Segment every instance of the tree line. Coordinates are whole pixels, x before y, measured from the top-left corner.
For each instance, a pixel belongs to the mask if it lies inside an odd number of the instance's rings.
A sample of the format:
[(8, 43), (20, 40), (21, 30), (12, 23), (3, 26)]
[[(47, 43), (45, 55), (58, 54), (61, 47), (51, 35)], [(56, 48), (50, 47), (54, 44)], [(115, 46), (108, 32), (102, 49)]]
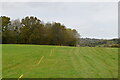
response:
[(88, 38), (80, 38), (79, 43), (80, 46), (84, 47), (88, 46), (86, 47), (120, 47), (120, 38), (108, 39), (102, 39)]
[(5, 44), (30, 44), (47, 45), (55, 45), (72, 46), (76, 46), (76, 45), (78, 41), (80, 36), (76, 30), (74, 29), (66, 28), (66, 26), (61, 24), (61, 23), (54, 22), (50, 23), (45, 23), (36, 17), (32, 16), (28, 16), (20, 20), (19, 19), (13, 20), (9, 19), (11, 18), (6, 16), (1, 16), (0, 19), (0, 23), (3, 23), (1, 24), (0, 25), (0, 33), (2, 37), (2, 43)]

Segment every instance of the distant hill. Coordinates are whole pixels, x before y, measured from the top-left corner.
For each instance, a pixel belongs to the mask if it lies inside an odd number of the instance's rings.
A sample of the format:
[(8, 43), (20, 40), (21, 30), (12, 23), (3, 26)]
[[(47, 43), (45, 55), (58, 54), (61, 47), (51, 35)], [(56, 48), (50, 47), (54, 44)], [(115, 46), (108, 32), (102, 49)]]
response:
[(80, 38), (79, 43), (78, 42), (79, 46), (83, 46), (84, 48), (84, 46), (93, 47), (119, 47), (120, 45), (119, 46), (120, 42), (120, 38), (110, 39), (102, 39), (88, 38)]

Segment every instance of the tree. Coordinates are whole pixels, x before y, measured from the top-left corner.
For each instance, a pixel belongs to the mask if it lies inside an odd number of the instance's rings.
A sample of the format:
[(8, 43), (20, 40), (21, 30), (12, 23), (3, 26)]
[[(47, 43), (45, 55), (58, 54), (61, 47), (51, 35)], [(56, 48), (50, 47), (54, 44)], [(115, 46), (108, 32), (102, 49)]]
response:
[(64, 26), (59, 23), (54, 22), (52, 25), (51, 30), (52, 34), (52, 38), (51, 43), (54, 45), (63, 45), (64, 43), (64, 37), (65, 33), (64, 35), (65, 27), (66, 26)]
[[(35, 17), (31, 16), (31, 17), (26, 16), (28, 17), (23, 18), (21, 23), (22, 23), (23, 26), (22, 27), (20, 30), (20, 39), (21, 43), (33, 43), (33, 39), (34, 40), (36, 36), (32, 39), (33, 36), (36, 30), (34, 29), (36, 29), (40, 30), (40, 26), (41, 27), (43, 27), (42, 24), (40, 24), (41, 21)], [(34, 43), (36, 43), (35, 41)], [(40, 33), (39, 32), (39, 34), (40, 34)], [(38, 38), (38, 37), (37, 36), (37, 38)], [(29, 38), (30, 38), (30, 39), (29, 40)], [(39, 29), (38, 29), (38, 28), (39, 28)]]
[(52, 22), (54, 23), (45, 23), (37, 18), (38, 17), (30, 16), (30, 17), (28, 16), (22, 19), (21, 21), (18, 19), (10, 21), (10, 18), (5, 16), (3, 16), (2, 18), (1, 16), (2, 26), (0, 27), (4, 28), (2, 30), (3, 34), (2, 37), (3, 43), (13, 43), (18, 44), (16, 43), (27, 44), (38, 44), (47, 45), (45, 44), (50, 45), (61, 45), (72, 46), (76, 46), (76, 44), (78, 40), (79, 36), (78, 32), (74, 29), (73, 30), (71, 29), (66, 28), (66, 26), (65, 26), (60, 23)]
[(20, 27), (21, 29), (22, 25), (19, 19), (15, 19), (17, 20), (13, 20), (12, 19), (11, 24), (9, 27), (11, 30), (20, 32)]
[(0, 19), (2, 23), (1, 25), (2, 29), (2, 31), (8, 30), (7, 29), (11, 22), (10, 23), (10, 18), (5, 16), (1, 16)]

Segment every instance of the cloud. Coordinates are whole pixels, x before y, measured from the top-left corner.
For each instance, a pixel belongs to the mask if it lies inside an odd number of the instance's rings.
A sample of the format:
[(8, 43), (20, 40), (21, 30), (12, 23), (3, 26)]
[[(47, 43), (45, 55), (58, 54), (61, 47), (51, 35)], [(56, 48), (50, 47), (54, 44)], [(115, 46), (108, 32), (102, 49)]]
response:
[(0, 2), (118, 2), (120, 0), (1, 0)]
[(117, 26), (118, 14), (117, 3), (105, 2), (69, 2), (55, 2), (51, 3), (47, 2), (48, 3), (44, 2), (45, 3), (41, 2), (17, 2), (19, 3), (14, 2), (8, 3), (10, 2), (4, 3), (2, 3), (2, 15), (6, 15), (11, 17), (13, 19), (20, 18), (20, 19), (28, 15), (30, 16), (31, 15), (35, 16), (46, 22), (50, 22), (55, 21), (60, 22), (70, 28), (75, 28), (83, 37), (87, 37), (104, 38), (110, 38), (117, 37), (118, 35), (118, 24)]

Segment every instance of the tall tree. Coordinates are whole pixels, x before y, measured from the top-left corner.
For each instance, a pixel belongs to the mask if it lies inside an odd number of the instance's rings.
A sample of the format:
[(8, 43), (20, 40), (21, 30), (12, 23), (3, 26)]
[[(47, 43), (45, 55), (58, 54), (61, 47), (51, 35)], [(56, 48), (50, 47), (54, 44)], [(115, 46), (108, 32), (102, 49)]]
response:
[(73, 30), (71, 29), (66, 28), (65, 26), (60, 23), (52, 22), (54, 23), (45, 23), (37, 18), (38, 17), (30, 16), (30, 17), (28, 16), (22, 19), (21, 21), (17, 19), (18, 20), (14, 20), (10, 21), (10, 18), (5, 16), (4, 16), (0, 18), (2, 22), (2, 26), (1, 24), (3, 35), (2, 34), (3, 40), (2, 38), (3, 42), (4, 43), (14, 43), (31, 44), (40, 44), (47, 45), (45, 44), (50, 45), (62, 45), (71, 46), (75, 46), (79, 37), (79, 36), (78, 32), (74, 29)]
[(10, 18), (5, 16), (1, 16), (0, 19), (2, 23), (1, 25), (2, 29), (2, 31), (8, 30), (7, 29), (11, 22), (10, 23)]

